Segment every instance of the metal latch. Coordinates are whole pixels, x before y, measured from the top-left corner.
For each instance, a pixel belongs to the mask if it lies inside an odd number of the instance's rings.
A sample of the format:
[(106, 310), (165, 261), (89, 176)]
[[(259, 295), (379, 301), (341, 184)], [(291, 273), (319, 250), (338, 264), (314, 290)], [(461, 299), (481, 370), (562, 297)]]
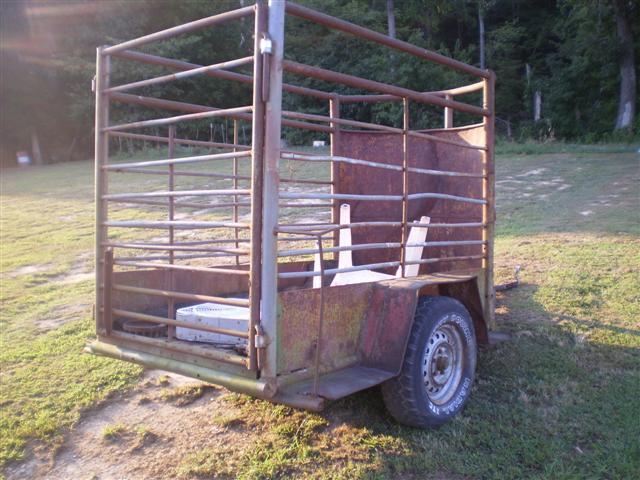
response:
[(94, 94), (96, 90), (96, 76), (94, 76), (91, 81), (91, 90)]
[(259, 45), (261, 54), (271, 54), (273, 45), (272, 40), (265, 34), (263, 38), (261, 39)]
[(254, 337), (254, 344), (256, 349), (261, 349), (266, 347), (266, 338), (264, 334), (264, 331), (260, 325), (256, 325), (255, 330), (256, 328), (256, 333)]

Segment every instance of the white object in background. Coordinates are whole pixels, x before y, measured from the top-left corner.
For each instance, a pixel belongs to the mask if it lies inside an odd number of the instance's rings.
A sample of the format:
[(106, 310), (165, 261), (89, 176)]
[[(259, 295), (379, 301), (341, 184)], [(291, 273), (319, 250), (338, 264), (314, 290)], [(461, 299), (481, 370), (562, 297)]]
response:
[[(330, 286), (336, 286), (370, 282), (401, 277), (403, 268), (399, 267), (395, 276), (369, 270), (337, 273)], [(411, 226), (406, 244), (424, 243), (428, 232), (428, 227), (418, 226)], [(338, 257), (338, 268), (353, 268), (352, 250), (341, 250)], [(407, 247), (405, 261), (416, 261), (422, 259), (423, 246)], [(342, 228), (339, 235), (339, 247), (352, 246), (351, 228)], [(350, 214), (350, 205), (344, 203), (340, 208), (340, 225), (346, 225), (351, 223)], [(418, 276), (420, 265), (405, 265), (405, 277)], [(313, 276), (313, 288), (320, 288), (322, 280), (321, 276)], [(314, 265), (314, 271), (320, 271), (320, 256), (316, 253)], [(419, 222), (413, 222), (414, 224), (419, 223), (423, 225), (430, 223), (430, 217), (422, 216)]]
[[(191, 323), (201, 323), (209, 326), (240, 331), (247, 331), (249, 323), (249, 308), (219, 304), (220, 303), (205, 303), (177, 309), (176, 319), (180, 321), (187, 321)], [(230, 335), (208, 332), (182, 327), (176, 327), (176, 338), (181, 340), (205, 342), (212, 343), (237, 344), (246, 344), (246, 339)]]
[[(418, 226), (411, 226), (406, 244), (410, 244), (425, 243), (428, 231), (428, 227)], [(410, 246), (406, 248), (405, 260), (406, 262), (421, 260), (424, 246)], [(420, 264), (414, 264), (412, 265), (405, 265), (405, 276), (410, 277), (417, 276), (419, 272)], [(424, 225), (430, 223), (430, 217), (426, 216), (422, 216), (419, 223)], [(400, 277), (402, 272), (400, 266), (396, 275), (396, 276)]]
[(17, 153), (16, 151), (16, 156), (18, 165), (23, 166), (30, 165), (32, 162), (28, 152), (24, 151), (18, 151)]
[(314, 140), (312, 144), (314, 148), (315, 147), (322, 147), (326, 146), (326, 142), (322, 140)]

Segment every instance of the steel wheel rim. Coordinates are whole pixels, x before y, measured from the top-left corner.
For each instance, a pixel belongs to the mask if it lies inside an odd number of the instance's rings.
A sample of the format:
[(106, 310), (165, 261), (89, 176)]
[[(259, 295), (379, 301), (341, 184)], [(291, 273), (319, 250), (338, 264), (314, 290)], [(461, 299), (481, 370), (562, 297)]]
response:
[(453, 397), (458, 388), (462, 376), (463, 364), (463, 346), (462, 337), (455, 324), (448, 320), (439, 326), (431, 335), (427, 341), (424, 349), (422, 363), (422, 378), (425, 391), (430, 401), (437, 405), (445, 404)]

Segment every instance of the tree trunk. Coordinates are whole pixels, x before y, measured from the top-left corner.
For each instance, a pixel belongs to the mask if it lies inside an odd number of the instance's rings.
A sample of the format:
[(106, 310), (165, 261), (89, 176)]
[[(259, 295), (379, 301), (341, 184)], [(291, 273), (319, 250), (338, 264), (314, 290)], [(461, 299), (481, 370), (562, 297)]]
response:
[(634, 122), (636, 99), (636, 76), (634, 56), (634, 42), (629, 18), (631, 17), (627, 9), (625, 0), (614, 0), (614, 7), (616, 18), (617, 35), (620, 45), (620, 56), (619, 60), (620, 78), (620, 91), (618, 112), (615, 124), (615, 130), (622, 129), (631, 128)]
[(541, 118), (541, 113), (542, 97), (540, 89), (536, 89), (534, 93), (534, 102), (533, 109), (534, 113), (533, 118), (534, 116), (534, 122), (538, 122)]
[(43, 165), (44, 163), (39, 140), (38, 136), (35, 130), (31, 131), (32, 154), (33, 160), (35, 165)]
[(478, 9), (478, 15), (479, 37), (479, 51), (480, 69), (486, 69), (485, 52), (485, 34), (484, 13), (481, 5), (479, 2)]
[(386, 5), (387, 10), (388, 30), (388, 36), (393, 37), (391, 38), (396, 38), (396, 27), (395, 23), (394, 4), (394, 0), (387, 0)]

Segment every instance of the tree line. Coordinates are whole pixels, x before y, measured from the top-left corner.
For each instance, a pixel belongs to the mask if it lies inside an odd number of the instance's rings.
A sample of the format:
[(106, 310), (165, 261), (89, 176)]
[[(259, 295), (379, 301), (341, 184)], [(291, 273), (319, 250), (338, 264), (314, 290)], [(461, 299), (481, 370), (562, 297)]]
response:
[[(636, 0), (303, 0), (299, 3), (477, 66), (494, 70), (498, 79), (496, 95), (497, 129), (500, 135), (512, 140), (630, 141), (637, 137), (640, 127), (638, 119), (637, 68), (640, 49), (640, 6)], [(0, 132), (3, 165), (14, 163), (16, 151), (26, 150), (44, 163), (91, 157), (92, 152), (93, 96), (90, 87), (95, 68), (95, 49), (98, 45), (111, 44), (251, 3), (247, 0), (190, 0), (176, 3), (169, 0), (16, 0), (0, 2), (1, 63), (0, 68)], [(291, 19), (287, 22), (286, 53), (293, 60), (422, 91), (436, 90), (469, 83), (469, 78), (441, 67), (301, 20)], [(142, 48), (145, 52), (207, 65), (252, 54), (252, 19), (246, 19)], [(138, 90), (135, 93), (223, 108), (251, 103), (251, 87), (209, 78), (195, 78)], [(399, 125), (403, 116), (398, 104), (345, 104), (343, 115), (353, 119)], [(165, 74), (162, 69), (115, 59), (113, 85)], [(230, 123), (203, 121), (179, 127), (183, 135), (201, 139), (229, 139)], [(411, 112), (414, 128), (442, 127), (442, 109), (416, 107)], [(327, 114), (327, 104), (308, 98), (286, 94), (284, 108)], [(112, 109), (113, 122), (161, 116), (164, 112), (149, 110), (142, 111), (119, 105)], [(325, 90), (354, 93), (354, 89), (291, 76), (286, 81)], [(287, 140), (295, 144), (310, 141), (309, 133), (285, 129)], [(461, 100), (478, 102), (472, 93)], [(463, 123), (468, 119), (461, 113), (455, 121)], [(116, 150), (136, 147), (119, 143)], [(250, 125), (244, 125), (242, 133), (246, 139)]]

